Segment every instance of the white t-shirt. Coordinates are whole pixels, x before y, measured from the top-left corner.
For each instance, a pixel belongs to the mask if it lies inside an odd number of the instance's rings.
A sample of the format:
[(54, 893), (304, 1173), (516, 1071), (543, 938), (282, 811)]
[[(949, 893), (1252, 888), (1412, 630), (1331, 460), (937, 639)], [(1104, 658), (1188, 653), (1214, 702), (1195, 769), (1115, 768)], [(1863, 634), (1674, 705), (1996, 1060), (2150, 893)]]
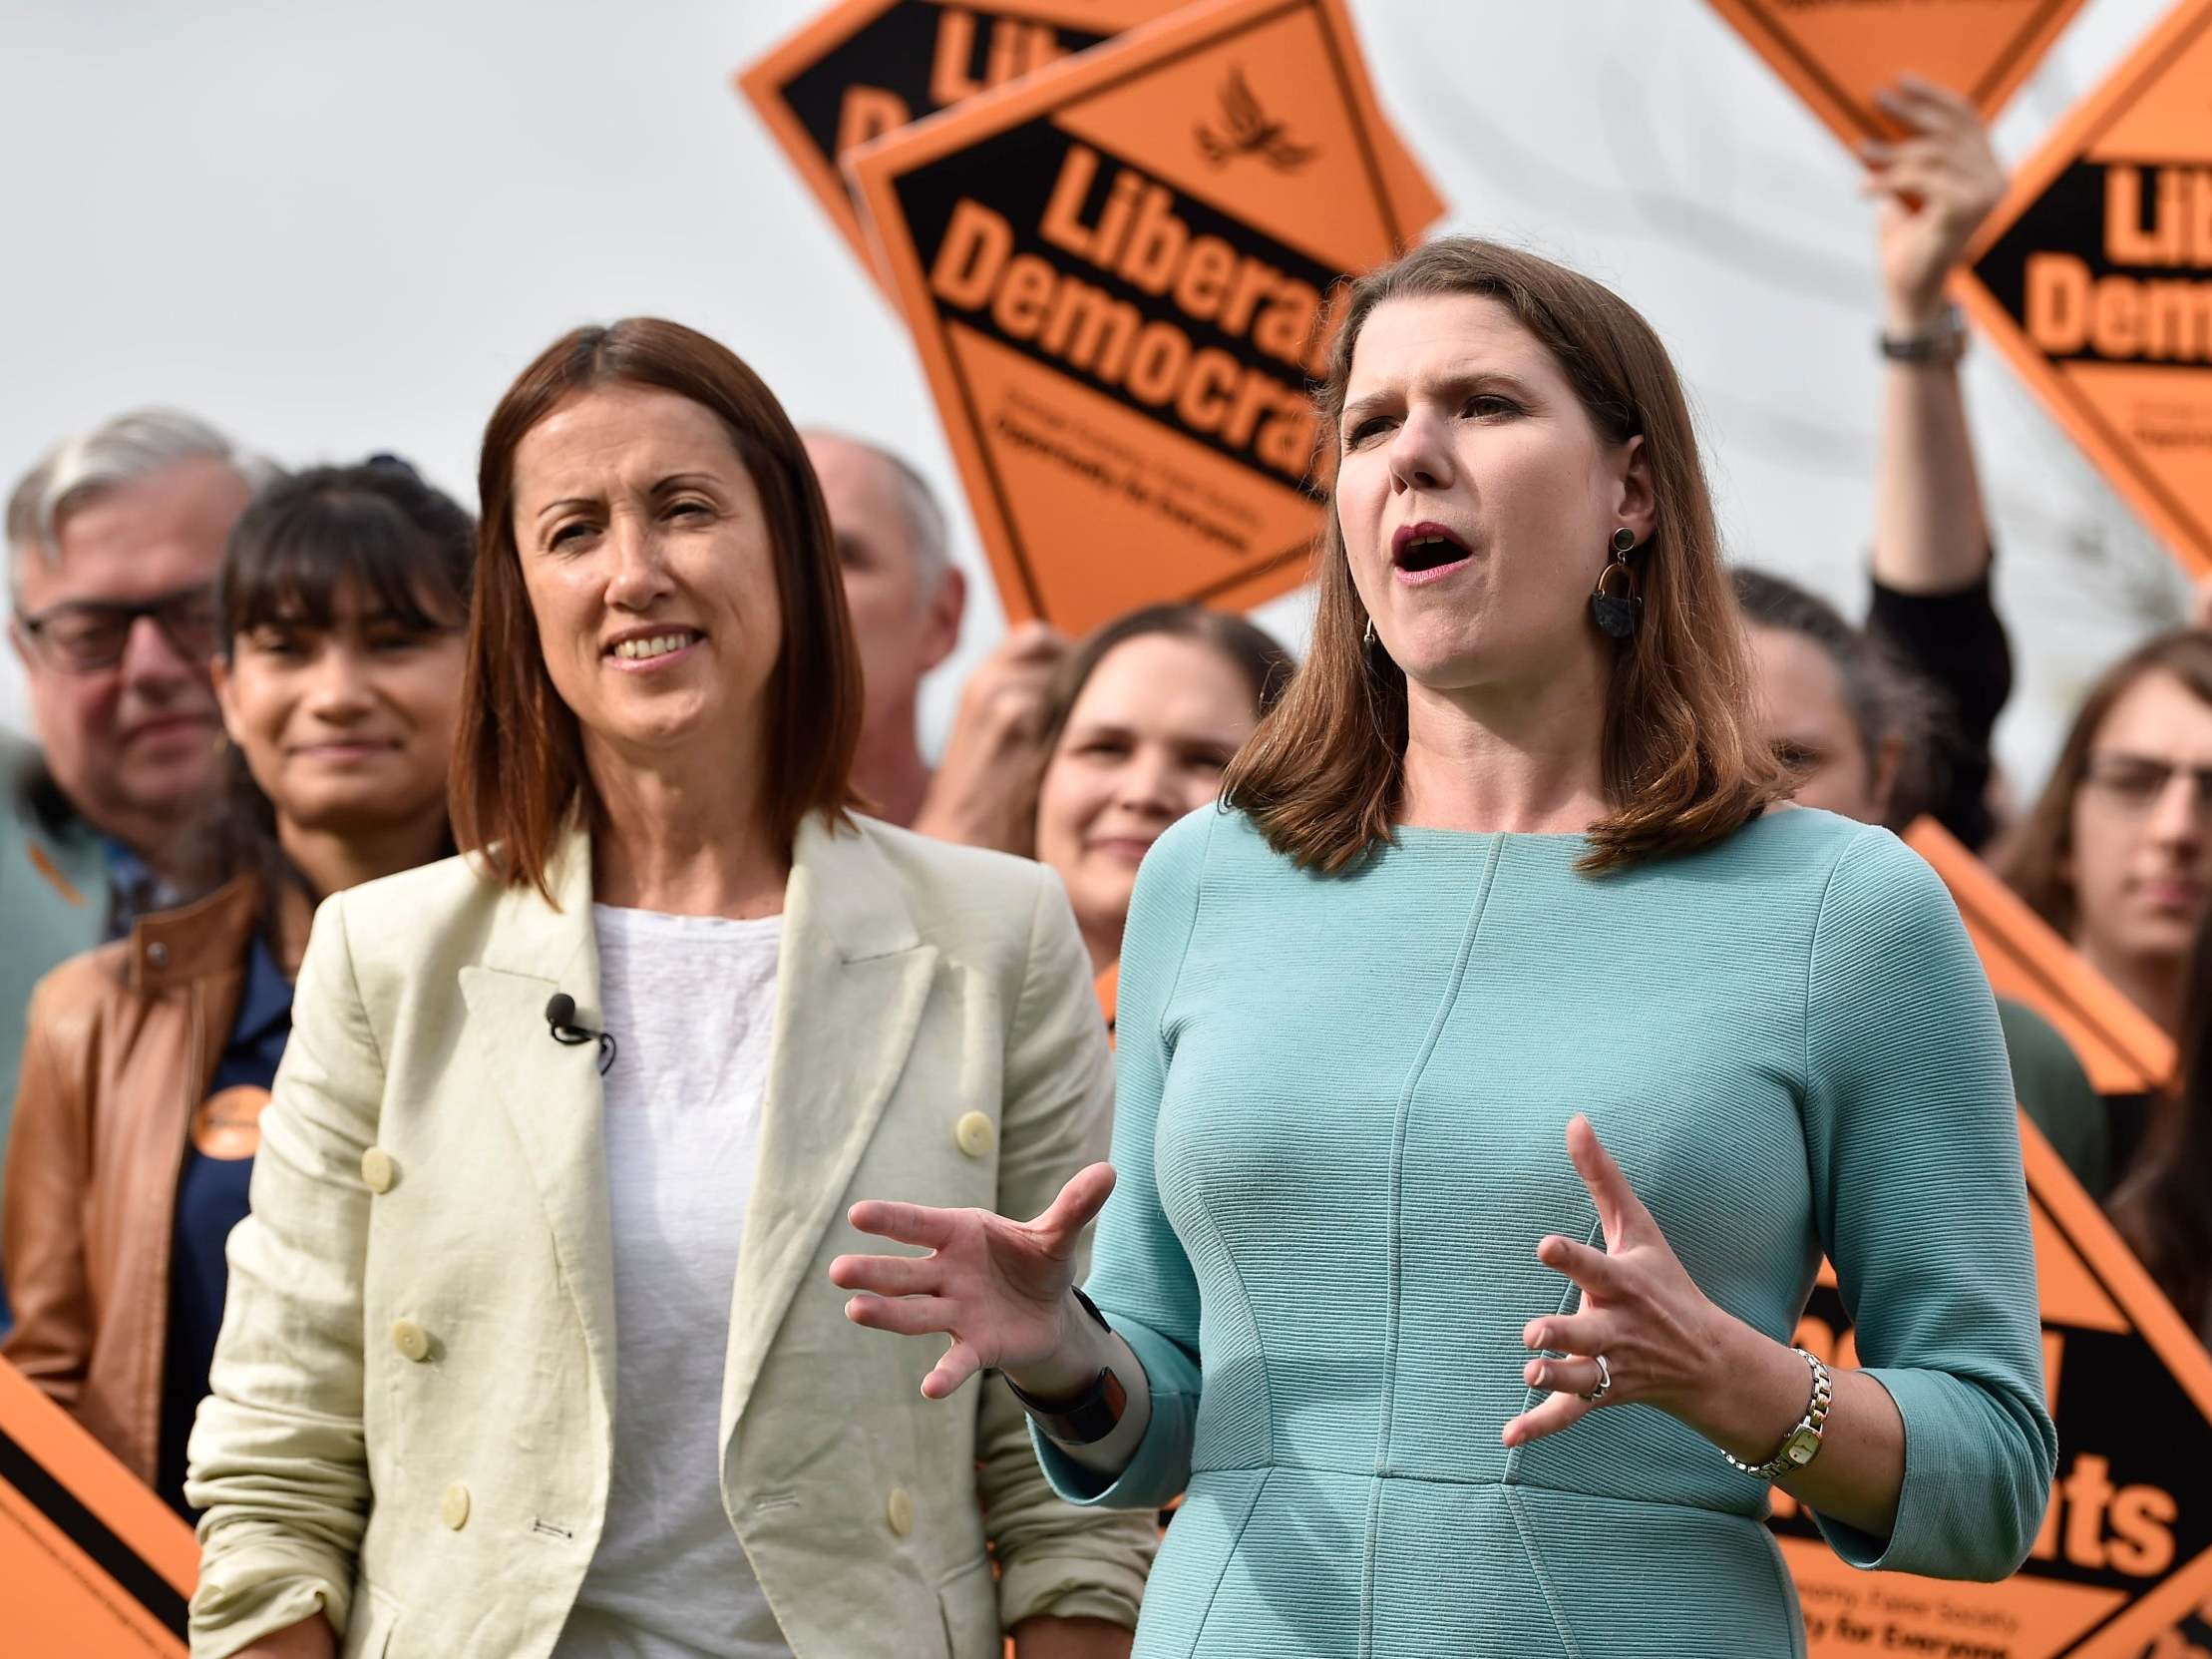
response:
[(602, 1131), (609, 1185), (616, 1333), (613, 1462), (603, 1531), (553, 1659), (790, 1659), (790, 1651), (722, 1505), (718, 1421), (737, 1261), (756, 1161), (776, 1000), (782, 917), (745, 921), (680, 916), (594, 905), (604, 1023), (619, 1046), (605, 1081)]

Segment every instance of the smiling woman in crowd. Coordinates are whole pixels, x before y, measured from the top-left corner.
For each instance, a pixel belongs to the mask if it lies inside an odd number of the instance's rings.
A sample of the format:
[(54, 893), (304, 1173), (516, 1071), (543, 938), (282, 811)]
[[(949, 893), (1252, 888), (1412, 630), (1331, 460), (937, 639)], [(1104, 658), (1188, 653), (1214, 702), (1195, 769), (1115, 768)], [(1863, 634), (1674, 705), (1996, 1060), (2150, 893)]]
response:
[[(1086, 1169), (1033, 1221), (893, 1201), (857, 1205), (855, 1226), (931, 1253), (844, 1258), (830, 1268), (861, 1325), (953, 1338), (922, 1388), (938, 1399), (992, 1367), (1022, 1392), (1054, 1487), (1081, 1502), (1146, 1507), (1189, 1487), (1150, 1584), (1137, 1652), (1160, 1659), (1276, 1652), (1539, 1656), (1788, 1652), (1802, 1633), (1789, 1578), (1761, 1521), (1770, 1481), (1786, 1485), (1850, 1562), (1934, 1576), (2004, 1577), (2035, 1538), (2056, 1460), (2043, 1390), (2031, 1244), (2003, 1040), (1985, 979), (1942, 884), (1886, 830), (1776, 801), (1787, 785), (1767, 747), (1680, 385), (1649, 325), (1609, 290), (1528, 253), (1447, 238), (1351, 285), (1320, 400), (1333, 469), (1312, 652), (1228, 775), (1225, 798), (1164, 834), (1139, 876), (1123, 952), (1114, 1165)], [(1788, 1344), (1824, 1254), (1857, 1314), (1859, 1368), (1830, 1367)], [(1103, 1206), (1087, 1300), (1073, 1285), (1078, 1230)]]
[(315, 900), (449, 853), (446, 782), (459, 689), (475, 533), (467, 513), (401, 463), (384, 457), (361, 466), (316, 469), (269, 486), (232, 531), (217, 593), (216, 694), (233, 750), (223, 859), (235, 875), (198, 904), (142, 918), (128, 939), (62, 966), (35, 997), (8, 1167), (3, 1258), (20, 1321), (1, 1351), (175, 1507), (184, 1508), (185, 1446), (225, 1307), (224, 1241), (245, 1212), (262, 1108), (288, 1037), (294, 988)]
[(190, 1450), (189, 1497), (206, 1510), (192, 1643), (202, 1658), (396, 1652), (601, 1659), (773, 1659), (796, 1652), (904, 1659), (922, 1649), (987, 1659), (1010, 1629), (1020, 1659), (1101, 1659), (1126, 1652), (1153, 1540), (1148, 1518), (1083, 1513), (1049, 1493), (1002, 1385), (949, 1421), (916, 1396), (922, 1363), (852, 1329), (819, 1286), (857, 1192), (1023, 1210), (1039, 1207), (1105, 1143), (1111, 1084), (1082, 946), (1058, 881), (1027, 861), (934, 843), (849, 812), (861, 685), (827, 515), (800, 442), (771, 391), (726, 347), (673, 322), (633, 319), (559, 338), (512, 385), (487, 424), (480, 471), (482, 537), (454, 778), (455, 829), (469, 856), (332, 898), (317, 915), (245, 1221), (232, 1241), (233, 1303)]
[(1292, 660), (1277, 640), (1243, 618), (1188, 605), (1141, 609), (1100, 626), (1078, 645), (1058, 674), (1041, 744), (1045, 756), (1035, 806), (1035, 855), (1064, 881), (1109, 1016), (1124, 927), (1139, 865), (1155, 841), (1176, 819), (1219, 796), (1224, 771), (1292, 672)]

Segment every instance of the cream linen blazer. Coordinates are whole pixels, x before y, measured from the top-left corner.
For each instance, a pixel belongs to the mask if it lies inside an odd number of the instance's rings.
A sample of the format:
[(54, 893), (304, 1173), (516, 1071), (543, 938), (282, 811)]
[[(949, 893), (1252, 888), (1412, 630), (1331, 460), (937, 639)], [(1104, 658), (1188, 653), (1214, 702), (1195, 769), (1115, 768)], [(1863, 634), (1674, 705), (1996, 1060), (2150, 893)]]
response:
[[(201, 1578), (191, 1603), (192, 1654), (217, 1659), (321, 1606), (341, 1633), (344, 1659), (538, 1659), (553, 1650), (600, 1534), (609, 1482), (616, 1322), (595, 1045), (552, 1041), (545, 1006), (564, 991), (590, 1026), (600, 1005), (587, 836), (572, 830), (551, 869), (557, 911), (535, 892), (495, 887), (458, 858), (335, 895), (318, 912), (252, 1178), (252, 1214), (230, 1236), (228, 1303), (211, 1381), (190, 1442), (189, 1501), (203, 1509)], [(862, 1195), (1033, 1215), (1075, 1169), (1106, 1154), (1112, 1085), (1105, 1034), (1064, 890), (1040, 865), (930, 841), (863, 818), (837, 833), (810, 819), (794, 847), (758, 1166), (735, 1280), (721, 1400), (719, 1483), (727, 1512), (798, 1659), (995, 1659), (1002, 1627), (1033, 1614), (1103, 1617), (1133, 1626), (1156, 1536), (1150, 1516), (1073, 1508), (1048, 1492), (1017, 1406), (998, 1379), (932, 1404), (918, 1389), (942, 1347), (853, 1327), (826, 1269), (836, 1253), (872, 1247), (844, 1218)]]

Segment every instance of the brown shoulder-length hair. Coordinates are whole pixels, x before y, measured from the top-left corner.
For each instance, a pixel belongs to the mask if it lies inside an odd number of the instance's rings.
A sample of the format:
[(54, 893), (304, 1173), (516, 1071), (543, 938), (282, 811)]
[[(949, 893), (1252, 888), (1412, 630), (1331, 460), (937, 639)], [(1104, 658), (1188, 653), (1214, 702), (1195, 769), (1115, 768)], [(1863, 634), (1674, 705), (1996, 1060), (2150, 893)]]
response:
[(2188, 974), (2179, 1083), (2154, 1097), (2144, 1146), (2107, 1205), (2115, 1225), (2178, 1310), (2200, 1336), (2212, 1337), (2212, 1213), (2204, 1202), (2207, 1182), (2212, 1180), (2212, 913), (2200, 925)]
[(522, 439), (567, 398), (609, 384), (658, 388), (689, 399), (717, 416), (759, 492), (774, 552), (782, 622), (782, 646), (769, 682), (762, 806), (768, 830), (787, 849), (809, 811), (840, 819), (855, 800), (849, 778), (861, 723), (862, 675), (822, 494), (799, 437), (777, 399), (742, 359), (706, 335), (668, 320), (637, 317), (573, 330), (550, 345), (509, 388), (487, 423), (480, 465), (480, 537), (465, 685), (453, 766), (452, 818), (458, 846), (482, 853), (496, 877), (511, 887), (534, 886), (551, 901), (547, 862), (565, 818), (579, 804), (592, 811), (577, 721), (555, 691), (545, 665), (513, 530), (515, 454)]
[[(1354, 348), (1366, 319), (1383, 303), (1398, 298), (1479, 294), (1499, 301), (1553, 354), (1602, 439), (1616, 445), (1642, 435), (1657, 504), (1653, 533), (1632, 558), (1644, 602), (1641, 628), (1616, 648), (1602, 738), (1603, 775), (1612, 813), (1591, 827), (1580, 870), (1604, 872), (1717, 843), (1789, 789), (1755, 713), (1751, 662), (1738, 610), (1720, 562), (1717, 531), (1686, 400), (1664, 348), (1640, 314), (1607, 287), (1534, 254), (1474, 238), (1443, 238), (1424, 245), (1349, 284), (1317, 397), (1323, 472), (1330, 476)], [(1246, 811), (1277, 851), (1323, 873), (1342, 871), (1390, 836), (1401, 801), (1408, 700), (1404, 671), (1363, 640), (1369, 620), (1351, 581), (1340, 524), (1331, 506), (1316, 551), (1317, 606), (1310, 651), (1275, 708), (1228, 772), (1225, 804)]]
[(2212, 704), (2212, 631), (2184, 627), (2156, 635), (2108, 666), (2085, 695), (2039, 797), (2005, 841), (1997, 860), (2000, 875), (2057, 932), (2071, 939), (2077, 922), (2075, 892), (2066, 872), (2071, 853), (2074, 804), (2088, 769), (2091, 750), (2111, 709), (2141, 678), (2156, 671), (2171, 674), (2207, 704)]

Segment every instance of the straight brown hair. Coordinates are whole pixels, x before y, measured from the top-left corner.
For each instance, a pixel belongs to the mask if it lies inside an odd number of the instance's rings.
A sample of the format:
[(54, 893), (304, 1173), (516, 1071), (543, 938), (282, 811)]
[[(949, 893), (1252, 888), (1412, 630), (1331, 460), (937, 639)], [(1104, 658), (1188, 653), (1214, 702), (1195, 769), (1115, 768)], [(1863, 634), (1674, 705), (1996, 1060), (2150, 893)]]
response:
[(861, 722), (861, 672), (825, 503), (800, 439), (774, 394), (740, 358), (710, 337), (669, 320), (639, 317), (572, 330), (549, 346), (512, 384), (487, 423), (480, 465), (480, 539), (465, 685), (452, 777), (452, 817), (458, 846), (482, 854), (497, 879), (512, 887), (534, 886), (552, 902), (547, 863), (566, 819), (579, 806), (594, 816), (578, 725), (547, 673), (513, 529), (515, 455), (522, 438), (570, 397), (610, 384), (657, 388), (687, 398), (717, 416), (760, 495), (774, 551), (782, 622), (782, 646), (767, 688), (765, 809), (768, 831), (787, 852), (805, 815), (819, 810), (839, 822), (856, 802), (849, 779)]
[(2084, 697), (2040, 795), (2015, 830), (2005, 839), (1996, 862), (2000, 874), (2054, 930), (2071, 940), (2077, 923), (2075, 891), (2066, 871), (2072, 848), (2072, 821), (2076, 799), (2087, 773), (2091, 750), (2111, 708), (2145, 675), (2162, 671), (2181, 681), (2201, 700), (2212, 705), (2212, 631), (2184, 627), (2157, 634), (2114, 662), (2101, 674)]
[[(1603, 285), (1534, 254), (1474, 238), (1442, 238), (1350, 283), (1317, 395), (1323, 480), (1331, 480), (1348, 377), (1359, 332), (1376, 307), (1394, 298), (1481, 295), (1502, 303), (1556, 358), (1602, 439), (1616, 445), (1643, 436), (1657, 505), (1653, 532), (1633, 559), (1644, 602), (1641, 628), (1616, 649), (1602, 739), (1604, 784), (1613, 812), (1590, 828), (1581, 871), (1610, 871), (1718, 843), (1788, 792), (1789, 782), (1763, 737), (1742, 622), (1719, 557), (1718, 535), (1686, 401), (1665, 350), (1641, 315)], [(1363, 642), (1368, 619), (1350, 578), (1340, 524), (1330, 505), (1316, 552), (1317, 605), (1310, 654), (1226, 776), (1225, 803), (1246, 812), (1278, 852), (1323, 873), (1343, 871), (1390, 837), (1402, 794), (1409, 697), (1403, 670)]]
[(2203, 1201), (2208, 1181), (2212, 1181), (2212, 913), (2199, 926), (2188, 975), (2178, 1085), (2154, 1095), (2144, 1144), (2107, 1205), (2116, 1227), (2199, 1337), (2212, 1339), (2212, 1213)]

